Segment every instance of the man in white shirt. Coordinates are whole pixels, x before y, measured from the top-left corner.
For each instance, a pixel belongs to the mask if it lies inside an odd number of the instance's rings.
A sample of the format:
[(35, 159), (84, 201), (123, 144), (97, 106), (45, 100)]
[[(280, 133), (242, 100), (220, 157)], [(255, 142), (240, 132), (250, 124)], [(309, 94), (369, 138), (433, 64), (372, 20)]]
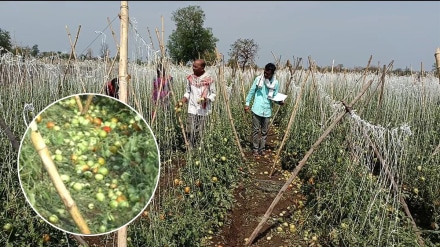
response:
[[(180, 102), (183, 103), (188, 103), (187, 129), (186, 127), (188, 140), (191, 147), (194, 147), (198, 145), (203, 134), (206, 119), (211, 112), (211, 102), (215, 101), (216, 93), (215, 83), (213, 79), (205, 70), (206, 62), (202, 59), (198, 59), (194, 61), (192, 68), (194, 73), (188, 76), (187, 77), (187, 83), (185, 92)], [(179, 106), (183, 104), (179, 104)]]

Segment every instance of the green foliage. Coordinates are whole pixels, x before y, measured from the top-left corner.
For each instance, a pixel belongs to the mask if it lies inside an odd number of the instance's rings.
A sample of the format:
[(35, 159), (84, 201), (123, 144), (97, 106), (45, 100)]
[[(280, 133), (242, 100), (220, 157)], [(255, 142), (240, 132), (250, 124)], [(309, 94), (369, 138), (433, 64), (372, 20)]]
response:
[[(10, 51), (12, 48), (11, 38), (9, 32), (0, 28), (0, 46), (4, 48), (5, 49)], [(1, 50), (0, 53), (0, 55), (6, 52), (5, 50)]]
[(241, 39), (241, 38), (237, 40), (231, 45), (229, 56), (232, 58), (231, 63), (236, 63), (237, 61), (239, 65), (242, 69), (243, 72), (247, 64), (248, 65), (252, 65), (255, 61), (259, 47), (259, 45), (252, 39)]
[(39, 55), (39, 49), (37, 44), (33, 45), (32, 48), (31, 55), (35, 57), (38, 55)]
[(203, 27), (205, 15), (200, 6), (189, 6), (184, 8), (179, 9), (172, 14), (172, 19), (176, 24), (176, 28), (170, 35), (167, 47), (169, 51), (170, 56), (174, 62), (181, 63), (186, 63), (201, 57), (202, 56), (215, 52), (216, 42), (219, 40), (213, 36), (212, 29)]

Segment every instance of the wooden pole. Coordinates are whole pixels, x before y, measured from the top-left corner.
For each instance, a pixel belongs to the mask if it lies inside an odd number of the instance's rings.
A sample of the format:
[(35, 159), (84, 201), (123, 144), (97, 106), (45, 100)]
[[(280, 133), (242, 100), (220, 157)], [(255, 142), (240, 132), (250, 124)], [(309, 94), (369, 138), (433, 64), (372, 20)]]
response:
[(438, 77), (439, 81), (440, 84), (440, 47), (438, 48), (437, 49), (434, 55), (436, 60), (437, 72)]
[[(66, 27), (71, 47), (71, 52), (69, 56), (68, 62), (66, 68), (62, 81), (58, 88), (59, 92), (59, 94), (62, 94), (62, 85), (63, 85), (66, 78), (67, 72), (68, 72), (72, 56), (73, 56), (76, 61), (76, 56), (75, 49), (78, 39), (81, 28), (81, 24), (78, 29), (77, 34), (75, 40), (73, 44), (72, 43), (70, 32), (67, 26)], [(83, 90), (85, 91), (84, 84), (83, 86)]]
[(284, 145), (288, 138), (290, 134), (290, 129), (293, 124), (299, 105), (301, 101), (302, 93), (311, 70), (309, 70), (309, 72), (305, 78), (302, 84), (301, 89), (297, 96), (294, 108), (291, 114), (288, 125), (286, 130), (282, 141), (279, 147), (275, 156), (274, 162), (271, 168), (270, 172), (269, 177), (271, 177), (274, 171), (275, 167), (279, 161), (280, 154), (282, 149), (283, 149)]
[[(128, 1), (121, 1), (120, 14), (121, 21), (120, 28), (120, 48), (119, 71), (119, 98), (122, 102), (127, 103), (128, 99), (127, 98), (128, 94), (127, 93), (128, 65), (128, 26), (129, 22)], [(127, 226), (124, 226), (118, 230), (118, 247), (127, 247)]]
[(80, 99), (79, 95), (75, 95), (75, 100), (78, 106), (78, 108), (79, 112), (81, 112), (82, 114), (83, 108), (82, 103)]
[(128, 101), (127, 96), (128, 98), (128, 85), (127, 87), (128, 79), (128, 39), (128, 30), (129, 20), (128, 5), (128, 1), (121, 1), (121, 11), (120, 16), (121, 14), (120, 37), (120, 48), (119, 71), (119, 98), (122, 102), (127, 103)]
[[(289, 178), (283, 186), (268, 209), (260, 222), (251, 235), (248, 240), (245, 244), (247, 246), (251, 245), (259, 232), (263, 226), (270, 216), (274, 208), (281, 198), (283, 194), (295, 178), (299, 172), (306, 163), (309, 157), (315, 150), (320, 144), (330, 133), (343, 118), (347, 111), (340, 114), (335, 120), (324, 132), (312, 146), (295, 168)], [(352, 105), (356, 103), (372, 84), (373, 80), (370, 80), (362, 89), (360, 93), (352, 100), (350, 106), (346, 106), (346, 109), (350, 109)], [(342, 102), (344, 105), (346, 103)]]
[(32, 121), (30, 125), (31, 133), (31, 140), (33, 144), (35, 149), (38, 153), (44, 165), (45, 170), (47, 171), (52, 182), (62, 200), (68, 211), (72, 217), (75, 223), (83, 234), (89, 234), (91, 233), (75, 202), (72, 198), (69, 191), (67, 189), (64, 184), (50, 155), (49, 150), (45, 144), (43, 138), (38, 130), (36, 122)]
[[(240, 140), (236, 131), (234, 121), (232, 115), (232, 113), (230, 109), (229, 100), (226, 90), (226, 84), (224, 80), (224, 63), (216, 47), (217, 58), (218, 62), (221, 59), (219, 74), (219, 82), (221, 86), (223, 92), (223, 96), (225, 101), (227, 111), (229, 119), (234, 135), (237, 145), (241, 154), (243, 160), (246, 160), (246, 158), (240, 143)], [(248, 163), (248, 171), (250, 174), (250, 167)]]
[(89, 94), (87, 98), (85, 106), (82, 108), (81, 115), (85, 115), (83, 114), (87, 113), (88, 110), (90, 106), (94, 95), (93, 94)]

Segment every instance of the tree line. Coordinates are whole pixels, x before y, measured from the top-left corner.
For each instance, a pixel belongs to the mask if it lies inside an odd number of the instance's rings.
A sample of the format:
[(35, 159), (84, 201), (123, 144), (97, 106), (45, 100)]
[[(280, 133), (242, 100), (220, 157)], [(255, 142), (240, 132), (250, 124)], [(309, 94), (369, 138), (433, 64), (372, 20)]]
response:
[[(176, 29), (172, 31), (168, 39), (165, 52), (171, 59), (174, 64), (181, 64), (185, 65), (199, 58), (204, 58), (208, 65), (214, 64), (217, 60), (216, 44), (219, 40), (213, 33), (212, 29), (203, 25), (206, 19), (205, 13), (200, 6), (192, 5), (186, 7), (180, 8), (173, 12), (171, 18), (175, 23)], [(231, 45), (228, 54), (230, 58), (226, 62), (229, 67), (244, 70), (250, 67), (257, 68), (255, 62), (258, 55), (259, 47), (258, 43), (254, 39), (248, 38), (239, 38)], [(17, 46), (13, 46), (9, 32), (0, 28), (0, 56), (9, 51), (16, 55), (39, 57), (50, 57), (56, 55), (63, 59), (68, 59), (71, 55), (59, 52), (40, 52), (37, 43), (31, 47), (27, 46), (23, 47)], [(108, 56), (109, 52), (108, 44), (103, 43), (99, 52), (101, 58)], [(89, 48), (86, 53), (79, 56), (80, 59), (94, 59), (92, 50)], [(412, 72), (407, 68), (403, 70), (399, 68), (394, 71), (400, 74), (407, 74)], [(318, 68), (321, 71), (328, 71), (332, 68), (327, 66)], [(343, 65), (340, 64), (334, 68), (337, 71), (343, 71)], [(362, 68), (354, 68), (349, 71), (356, 71)], [(434, 63), (432, 70), (434, 72), (436, 67)]]

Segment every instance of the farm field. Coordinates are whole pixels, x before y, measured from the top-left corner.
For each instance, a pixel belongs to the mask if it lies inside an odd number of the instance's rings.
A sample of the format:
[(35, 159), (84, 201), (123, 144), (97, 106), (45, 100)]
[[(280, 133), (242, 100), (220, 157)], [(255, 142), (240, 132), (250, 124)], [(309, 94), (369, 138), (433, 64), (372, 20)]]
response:
[[(175, 78), (172, 87), (174, 93), (169, 107), (157, 106), (152, 101), (152, 82), (156, 73), (156, 64), (129, 63), (128, 68), (130, 75), (128, 105), (132, 106), (146, 121), (154, 134), (159, 148), (160, 168), (158, 186), (149, 205), (128, 226), (128, 246), (244, 246), (258, 225), (263, 223), (251, 246), (440, 246), (440, 128), (440, 83), (433, 73), (422, 76), (397, 76), (388, 71), (373, 73), (366, 70), (359, 72), (317, 72), (312, 64), (302, 64), (306, 69), (297, 69), (279, 64), (275, 75), (282, 82), (280, 91), (288, 95), (285, 106), (275, 106), (267, 145), (268, 155), (258, 158), (252, 157), (250, 150), (251, 115), (244, 112), (244, 100), (253, 80), (262, 70), (234, 71), (220, 63), (206, 69), (216, 79), (217, 97), (207, 125), (208, 132), (203, 138), (202, 148), (186, 150), (182, 129), (186, 121), (186, 106), (179, 112), (174, 109), (175, 101), (182, 98), (186, 75), (191, 73), (191, 67), (168, 64), (166, 71)], [(38, 216), (26, 200), (20, 185), (18, 170), (18, 145), (33, 117), (54, 101), (79, 93), (102, 93), (103, 85), (116, 70), (106, 61), (72, 61), (68, 67), (62, 60), (34, 59), (25, 60), (6, 54), (0, 60), (1, 143), (0, 196), (1, 201), (0, 220), (0, 242), (8, 246), (79, 246), (80, 240), (51, 226)], [(80, 237), (90, 246), (117, 246), (117, 233), (113, 232), (105, 235)], [(278, 195), (280, 200), (269, 209)]]

